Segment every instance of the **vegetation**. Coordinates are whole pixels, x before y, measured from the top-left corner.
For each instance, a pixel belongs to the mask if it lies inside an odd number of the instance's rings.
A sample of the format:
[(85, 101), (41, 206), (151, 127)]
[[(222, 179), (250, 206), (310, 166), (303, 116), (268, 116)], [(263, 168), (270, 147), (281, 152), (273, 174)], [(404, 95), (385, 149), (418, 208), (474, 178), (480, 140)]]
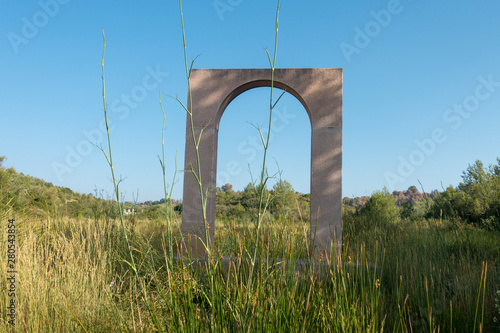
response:
[[(137, 278), (128, 265), (127, 249), (116, 218), (107, 222), (104, 215), (96, 219), (59, 216), (48, 226), (45, 221), (22, 214), (17, 220), (18, 244), (18, 288), (16, 332), (81, 331), (79, 320), (88, 332), (154, 331), (309, 331), (392, 331), (405, 332), (414, 331), (491, 332), (500, 329), (495, 302), (500, 284), (500, 237), (499, 232), (452, 218), (439, 219), (429, 218), (405, 219), (393, 214), (400, 211), (386, 192), (377, 192), (371, 197), (370, 202), (357, 212), (344, 214), (343, 264), (328, 262), (322, 267), (292, 260), (303, 256), (309, 242), (308, 224), (287, 218), (279, 222), (273, 218), (263, 223), (261, 240), (267, 260), (258, 263), (253, 295), (246, 288), (250, 263), (244, 259), (244, 251), (251, 251), (254, 241), (255, 227), (236, 218), (216, 223), (216, 251), (234, 259), (222, 260), (216, 259), (219, 269), (213, 272), (215, 295), (210, 298), (208, 276), (187, 261), (168, 262), (169, 252), (165, 249), (167, 228), (164, 222), (139, 221), (131, 238), (131, 245), (139, 273)], [(0, 295), (0, 331), (7, 331), (6, 312), (7, 294)], [(174, 235), (179, 241), (179, 216), (173, 218)], [(6, 233), (1, 233), (0, 252), (6, 253)], [(245, 315), (244, 301), (247, 296), (252, 298), (251, 310)], [(6, 256), (0, 256), (1, 272), (6, 275)], [(1, 216), (5, 219), (13, 213), (2, 206)], [(147, 287), (146, 300), (139, 291), (141, 283)], [(277, 263), (273, 258), (288, 258), (288, 264)], [(6, 291), (6, 281), (1, 281), (0, 288)], [(147, 303), (155, 308), (150, 313)], [(127, 221), (129, 232), (133, 225)]]
[[(73, 219), (91, 219), (95, 221), (102, 219), (113, 220), (118, 217), (118, 207), (115, 200), (110, 199), (109, 195), (103, 190), (95, 189), (93, 194), (83, 194), (77, 193), (68, 188), (55, 186), (41, 179), (19, 173), (13, 168), (5, 168), (0, 165), (0, 205), (9, 208), (16, 218), (21, 217), (48, 223), (53, 220), (66, 218)], [(166, 207), (172, 207), (179, 216), (182, 205), (179, 201), (162, 199), (150, 204), (123, 203), (122, 210), (131, 212), (126, 219), (157, 221), (163, 220)]]
[[(125, 222), (137, 268), (137, 275), (130, 269), (127, 248), (116, 214), (107, 214), (96, 205), (108, 205), (117, 211), (117, 203), (53, 186), (41, 180), (0, 167), (1, 220), (16, 217), (18, 240), (17, 259), (18, 281), (16, 331), (78, 331), (84, 327), (88, 332), (153, 331), (345, 331), (364, 332), (389, 331), (406, 332), (415, 331), (488, 332), (500, 330), (499, 296), (500, 284), (500, 232), (493, 222), (500, 218), (494, 204), (498, 202), (498, 166), (485, 169), (479, 161), (465, 171), (460, 185), (432, 196), (421, 194), (412, 187), (407, 192), (407, 202), (384, 190), (375, 192), (359, 210), (344, 204), (343, 227), (343, 257), (321, 264), (295, 259), (306, 258), (309, 244), (309, 224), (298, 216), (297, 202), (307, 204), (307, 196), (296, 193), (288, 182), (282, 181), (266, 192), (270, 198), (269, 215), (263, 221), (259, 240), (266, 260), (256, 262), (256, 275), (251, 293), (247, 286), (251, 263), (245, 259), (245, 253), (254, 250), (257, 239), (251, 214), (256, 213), (255, 189), (251, 183), (241, 192), (234, 192), (228, 184), (217, 194), (218, 214), (214, 252), (224, 257), (214, 256), (216, 270), (212, 272), (212, 287), (205, 269), (190, 261), (170, 260), (172, 254), (167, 249), (166, 203), (145, 208), (151, 210)], [(174, 252), (180, 247), (180, 213), (179, 209), (170, 218), (175, 245)], [(7, 331), (6, 311), (8, 298), (5, 292), (0, 297), (0, 331)], [(6, 233), (1, 233), (0, 252), (6, 253)], [(6, 276), (6, 256), (0, 256), (1, 273)], [(245, 300), (250, 297), (251, 309), (246, 313)], [(0, 288), (6, 291), (6, 281), (1, 281)], [(81, 207), (79, 215), (72, 207)]]
[[(203, 243), (208, 256), (200, 261), (192, 259), (179, 229), (182, 205), (174, 206), (164, 179), (165, 198), (156, 204), (142, 206), (120, 203), (119, 180), (115, 179), (110, 137), (108, 132), (108, 150), (102, 149), (113, 176), (113, 201), (90, 195), (80, 195), (2, 167), (4, 158), (0, 156), (0, 220), (16, 218), (16, 267), (17, 273), (16, 324), (13, 328), (7, 321), (8, 293), (0, 294), (0, 331), (29, 332), (303, 332), (411, 332), (415, 331), (488, 332), (500, 330), (499, 294), (500, 290), (499, 165), (487, 169), (478, 161), (463, 174), (463, 183), (442, 193), (419, 193), (415, 186), (404, 192), (377, 191), (370, 198), (344, 199), (342, 256), (317, 261), (310, 256), (309, 196), (294, 192), (292, 184), (280, 179), (272, 189), (267, 188), (266, 154), (269, 142), (261, 133), (264, 152), (261, 175), (256, 184), (251, 183), (241, 192), (233, 192), (231, 184), (225, 184), (217, 194), (216, 241)], [(192, 166), (190, 170), (198, 180), (206, 232), (208, 234), (205, 200), (210, 193), (202, 186), (200, 169)], [(7, 253), (7, 232), (0, 233), (0, 252)], [(7, 277), (7, 256), (0, 256), (0, 273)], [(269, 128), (276, 103), (271, 85)], [(276, 45), (273, 56), (268, 53), (271, 69), (274, 73), (276, 57)], [(0, 290), (8, 290), (7, 279), (0, 279)], [(137, 208), (137, 214), (125, 215), (124, 208)], [(186, 74), (189, 86), (190, 68), (185, 52)], [(103, 53), (103, 103), (106, 116)], [(193, 145), (197, 146), (199, 139), (192, 128)], [(165, 176), (164, 152), (160, 161)], [(183, 106), (191, 120), (193, 111)], [(277, 39), (279, 5), (278, 1), (276, 32)]]
[(430, 215), (437, 216), (438, 211), (442, 211), (445, 215), (466, 223), (486, 228), (500, 230), (500, 158), (498, 158), (496, 164), (486, 169), (481, 161), (477, 161), (466, 170), (462, 176), (463, 181), (457, 188), (449, 187), (439, 196), (435, 199)]
[(111, 201), (99, 198), (91, 194), (80, 194), (73, 192), (70, 188), (57, 187), (49, 183), (37, 178), (19, 173), (13, 168), (6, 169), (0, 166), (0, 203), (5, 206), (7, 205), (17, 214), (22, 214), (36, 219), (47, 220), (59, 218), (63, 216), (67, 216), (73, 218), (99, 218), (106, 216), (109, 218), (115, 218), (115, 210)]
[[(271, 190), (264, 189), (264, 199), (269, 199), (268, 212), (267, 218), (282, 219), (288, 219), (293, 222), (298, 221), (309, 222), (309, 194), (302, 194), (294, 191), (293, 187), (287, 180), (279, 180)], [(225, 184), (222, 188), (217, 190), (216, 199), (216, 218), (225, 221), (236, 219), (250, 221), (255, 221), (258, 214), (259, 191), (253, 183), (249, 183), (242, 192), (233, 192), (231, 184)]]

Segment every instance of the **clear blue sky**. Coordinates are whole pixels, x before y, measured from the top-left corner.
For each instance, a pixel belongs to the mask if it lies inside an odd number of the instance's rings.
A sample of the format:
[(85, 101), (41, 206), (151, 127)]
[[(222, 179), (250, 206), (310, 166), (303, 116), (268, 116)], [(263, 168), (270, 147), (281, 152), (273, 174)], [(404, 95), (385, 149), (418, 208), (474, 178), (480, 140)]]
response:
[[(426, 191), (459, 184), (464, 169), (478, 158), (487, 165), (497, 162), (500, 144), (500, 1), (480, 1), (301, 1), (283, 0), (280, 16), (277, 68), (343, 67), (343, 196), (369, 195), (377, 189), (402, 190), (421, 181)], [(113, 127), (112, 142), (116, 172), (125, 178), (120, 188), (128, 201), (139, 188), (139, 201), (156, 200), (162, 197), (162, 180), (157, 155), (161, 153), (162, 115), (157, 91), (164, 93), (163, 103), (167, 113), (166, 152), (169, 183), (173, 174), (175, 154), (179, 170), (183, 169), (186, 114), (168, 94), (187, 100), (179, 9), (178, 1), (112, 1), (42, 0), (38, 1), (3, 1), (0, 6), (0, 155), (7, 156), (6, 166), (82, 193), (91, 193), (96, 187), (111, 192), (110, 173), (102, 153), (87, 141), (100, 142), (103, 113), (101, 85), (102, 28), (106, 35), (107, 46), (105, 64), (108, 106)], [(195, 68), (266, 68), (268, 63), (263, 47), (273, 48), (276, 1), (251, 0), (189, 1), (184, 3), (188, 58), (198, 57)], [(260, 152), (249, 148), (257, 132), (247, 121), (266, 126), (269, 89), (260, 88), (242, 94), (230, 104), (221, 121), (219, 140), (219, 184), (228, 182), (241, 190), (250, 180), (248, 165), (256, 177), (261, 159)], [(284, 179), (289, 180), (297, 191), (309, 193), (310, 169), (310, 125), (305, 110), (293, 97), (288, 96), (279, 103), (271, 152), (278, 162)], [(173, 198), (182, 198), (182, 174), (178, 174)], [(226, 172), (230, 163), (238, 165), (237, 172)], [(276, 172), (276, 164), (271, 159), (270, 174)]]

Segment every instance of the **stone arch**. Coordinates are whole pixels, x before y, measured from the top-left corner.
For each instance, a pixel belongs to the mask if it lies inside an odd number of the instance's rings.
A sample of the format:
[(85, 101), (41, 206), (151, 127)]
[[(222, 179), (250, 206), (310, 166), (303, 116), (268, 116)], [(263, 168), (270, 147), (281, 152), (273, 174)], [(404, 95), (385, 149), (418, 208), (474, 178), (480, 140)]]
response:
[[(311, 126), (311, 229), (311, 244), (314, 239), (315, 248), (314, 252), (318, 254), (325, 252), (330, 253), (330, 249), (340, 248), (341, 238), (342, 133), (342, 69), (325, 68), (327, 69), (276, 69), (274, 75), (274, 86), (287, 91), (300, 101), (309, 115)], [(217, 162), (218, 128), (223, 113), (230, 102), (240, 94), (253, 88), (271, 86), (271, 69), (192, 69), (190, 82), (191, 98), (188, 102), (188, 107), (192, 107), (193, 128), (196, 139), (203, 130), (199, 145), (199, 152), (202, 184), (207, 194), (206, 215), (209, 226), (209, 237), (213, 240), (215, 215), (215, 194)], [(202, 209), (198, 185), (195, 176), (188, 171), (184, 175), (183, 212), (181, 230), (184, 236), (192, 235), (190, 242), (193, 255), (204, 256), (204, 250), (200, 243), (199, 239), (206, 241)], [(187, 121), (185, 157), (185, 170), (197, 169), (197, 158), (193, 140), (190, 117)]]

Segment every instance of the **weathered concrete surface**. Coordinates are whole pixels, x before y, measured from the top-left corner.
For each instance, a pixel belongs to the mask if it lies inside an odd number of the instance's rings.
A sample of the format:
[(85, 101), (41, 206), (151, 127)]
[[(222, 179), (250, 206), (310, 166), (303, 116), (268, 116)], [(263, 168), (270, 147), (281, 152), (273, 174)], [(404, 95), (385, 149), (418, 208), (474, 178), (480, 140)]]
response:
[[(308, 114), (311, 122), (311, 241), (315, 241), (315, 253), (319, 256), (321, 252), (330, 255), (330, 250), (340, 249), (341, 237), (342, 135), (342, 69), (326, 68), (322, 69), (275, 69), (274, 87), (285, 90), (294, 96), (301, 102)], [(209, 241), (214, 237), (216, 172), (217, 168), (217, 151), (219, 123), (223, 113), (230, 102), (241, 93), (256, 87), (271, 86), (271, 69), (193, 69), (191, 75), (191, 87), (192, 101), (188, 101), (188, 108), (192, 107), (195, 138), (203, 130), (199, 146), (199, 157), (203, 190), (206, 195), (206, 218), (209, 228)], [(196, 178), (191, 172), (184, 173), (183, 213), (181, 231), (185, 236), (189, 234), (194, 256), (202, 257), (205, 253), (201, 241), (206, 242), (203, 214), (201, 206), (200, 191)], [(190, 118), (187, 118), (185, 161), (185, 170), (194, 170), (198, 172), (197, 156), (193, 140)]]

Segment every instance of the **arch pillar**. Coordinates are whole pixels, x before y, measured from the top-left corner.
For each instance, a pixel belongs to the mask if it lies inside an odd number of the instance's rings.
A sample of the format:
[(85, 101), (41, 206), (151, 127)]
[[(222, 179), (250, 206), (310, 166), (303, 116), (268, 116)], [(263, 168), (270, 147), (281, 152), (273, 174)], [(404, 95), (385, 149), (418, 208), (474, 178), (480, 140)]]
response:
[[(328, 68), (316, 69), (275, 69), (274, 86), (287, 91), (298, 99), (307, 111), (311, 124), (311, 245), (314, 239), (314, 253), (318, 256), (325, 253), (331, 255), (330, 250), (341, 249), (342, 232), (341, 227), (342, 153), (342, 69)], [(214, 233), (218, 132), (220, 120), (225, 109), (232, 100), (243, 92), (256, 87), (271, 86), (271, 69), (192, 69), (190, 82), (192, 100), (187, 103), (193, 114), (193, 128), (188, 115), (187, 119), (183, 197), (183, 208), (181, 232), (188, 237), (193, 256), (201, 257), (205, 255), (205, 251), (199, 239), (207, 242), (198, 183), (190, 169), (198, 171), (198, 158), (193, 141), (192, 127), (196, 138), (202, 133), (199, 144), (199, 156), (202, 187), (206, 195), (206, 218), (209, 228), (209, 238), (213, 241)]]

